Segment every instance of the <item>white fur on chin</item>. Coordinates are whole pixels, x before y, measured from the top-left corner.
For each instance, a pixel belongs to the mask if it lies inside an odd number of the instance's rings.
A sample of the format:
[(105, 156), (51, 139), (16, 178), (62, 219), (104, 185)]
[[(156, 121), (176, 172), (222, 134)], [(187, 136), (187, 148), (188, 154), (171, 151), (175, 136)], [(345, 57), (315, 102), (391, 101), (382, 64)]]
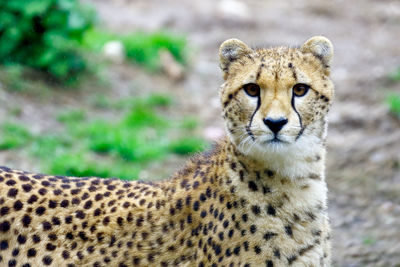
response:
[[(293, 180), (294, 179), (302, 177), (307, 177), (312, 174), (324, 175), (324, 166), (325, 150), (321, 137), (316, 136), (306, 128), (302, 135), (297, 140), (290, 143), (283, 142), (271, 143), (262, 142), (261, 138), (256, 138), (256, 140), (241, 142), (238, 148), (242, 153), (267, 166), (282, 176)], [(322, 160), (314, 160), (319, 156)], [(261, 140), (257, 143), (257, 139)], [(325, 136), (322, 137), (324, 140)], [(312, 129), (313, 127), (308, 128)]]

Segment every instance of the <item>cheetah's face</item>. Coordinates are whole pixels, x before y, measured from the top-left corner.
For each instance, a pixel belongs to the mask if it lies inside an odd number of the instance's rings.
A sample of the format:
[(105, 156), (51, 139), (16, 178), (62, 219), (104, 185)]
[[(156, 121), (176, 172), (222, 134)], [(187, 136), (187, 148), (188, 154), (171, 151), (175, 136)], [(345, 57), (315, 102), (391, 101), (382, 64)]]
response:
[(236, 39), (227, 40), (221, 45), (220, 52), (221, 67), (223, 71), (226, 82), (222, 85), (221, 98), (226, 126), (232, 142), (243, 152), (249, 155), (253, 154), (258, 157), (267, 152), (285, 153), (296, 149), (300, 152), (325, 138), (326, 125), (325, 120), (333, 94), (333, 85), (329, 78), (329, 66), (333, 53), (333, 48), (329, 40), (323, 37), (313, 37), (298, 49), (282, 47), (271, 49), (252, 50), (242, 42)]

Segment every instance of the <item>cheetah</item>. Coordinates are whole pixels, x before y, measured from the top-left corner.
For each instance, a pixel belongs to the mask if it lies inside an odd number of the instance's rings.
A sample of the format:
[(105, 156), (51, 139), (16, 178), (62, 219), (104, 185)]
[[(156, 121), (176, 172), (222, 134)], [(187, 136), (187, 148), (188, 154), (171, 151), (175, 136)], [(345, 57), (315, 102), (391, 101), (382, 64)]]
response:
[(158, 182), (126, 181), (111, 179), (66, 177), (37, 174), (0, 167), (0, 266), (40, 266), (199, 266), (253, 266), (330, 266), (330, 230), (327, 213), (327, 188), (324, 175), (325, 143), (327, 132), (327, 115), (333, 96), (333, 84), (329, 78), (333, 47), (329, 40), (319, 35), (307, 40), (300, 48), (281, 47), (264, 49), (252, 49), (240, 40), (232, 39), (226, 41), (220, 46), (219, 55), (224, 81), (219, 91), (227, 136), (216, 143), (211, 150), (194, 157), (169, 179)]

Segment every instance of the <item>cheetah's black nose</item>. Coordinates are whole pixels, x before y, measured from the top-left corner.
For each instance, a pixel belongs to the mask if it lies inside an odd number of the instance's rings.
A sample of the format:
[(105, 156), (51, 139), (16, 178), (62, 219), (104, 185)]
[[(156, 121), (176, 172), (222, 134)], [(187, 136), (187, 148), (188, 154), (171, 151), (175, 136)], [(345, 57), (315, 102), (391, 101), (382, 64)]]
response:
[(275, 134), (277, 134), (283, 127), (288, 121), (286, 118), (281, 118), (283, 117), (276, 119), (268, 118), (264, 118), (263, 121), (266, 126)]

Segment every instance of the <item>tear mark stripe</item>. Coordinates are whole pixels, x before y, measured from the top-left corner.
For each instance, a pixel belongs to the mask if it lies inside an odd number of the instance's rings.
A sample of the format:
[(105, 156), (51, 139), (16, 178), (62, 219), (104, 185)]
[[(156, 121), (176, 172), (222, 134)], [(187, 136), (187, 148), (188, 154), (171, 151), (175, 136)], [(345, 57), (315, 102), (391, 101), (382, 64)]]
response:
[(254, 116), (260, 107), (261, 103), (261, 101), (260, 96), (258, 96), (256, 109), (255, 110), (252, 115), (248, 125), (246, 126), (246, 130), (248, 134), (252, 139), (254, 142), (255, 138), (254, 135), (251, 131), (251, 126)]
[(293, 94), (292, 96), (291, 103), (292, 107), (298, 116), (300, 125), (300, 129), (301, 128), (297, 136), (296, 135), (295, 141), (297, 141), (303, 133), (305, 128), (305, 126), (303, 126), (302, 119), (299, 113), (296, 109), (295, 107), (294, 98), (295, 98)]
[[(305, 127), (301, 126), (301, 128), (298, 134), (295, 139), (295, 141), (297, 141), (303, 133), (306, 127), (304, 126)], [(297, 114), (297, 111), (296, 112)]]
[(248, 127), (250, 126), (246, 126), (246, 130), (247, 134), (251, 137), (254, 142), (255, 139), (254, 134), (252, 133), (250, 128)]

